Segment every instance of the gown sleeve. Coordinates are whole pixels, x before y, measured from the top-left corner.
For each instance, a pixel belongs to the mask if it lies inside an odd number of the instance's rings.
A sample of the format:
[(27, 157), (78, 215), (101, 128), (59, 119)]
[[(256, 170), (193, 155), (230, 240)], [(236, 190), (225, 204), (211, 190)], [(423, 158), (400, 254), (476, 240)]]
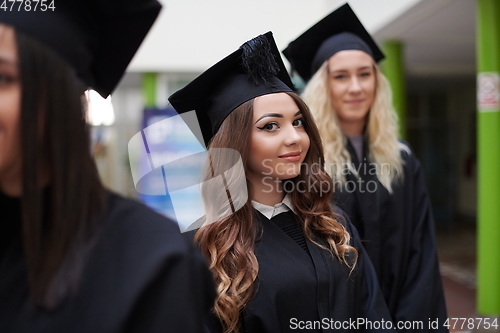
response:
[[(416, 158), (411, 157), (406, 161), (409, 165), (409, 173), (405, 175), (405, 182), (413, 182), (410, 187), (413, 191), (410, 202), (406, 204), (412, 205), (412, 237), (407, 240), (410, 244), (409, 260), (404, 281), (396, 310), (395, 319), (402, 321), (411, 321), (427, 319), (433, 321), (438, 320), (439, 327), (438, 332), (448, 332), (447, 328), (442, 326), (447, 317), (444, 296), (437, 258), (434, 223), (429, 197), (426, 190), (424, 178), (420, 163)], [(424, 322), (424, 329), (429, 325)]]
[[(357, 274), (361, 276), (360, 298), (361, 304), (360, 303), (362, 318), (367, 322), (371, 322), (372, 324), (367, 323), (363, 331), (366, 332), (395, 332), (391, 317), (380, 288), (376, 273), (370, 259), (361, 243), (359, 235), (355, 226), (351, 223), (349, 218), (345, 212), (336, 207), (335, 212), (344, 218), (343, 224), (351, 236), (351, 240), (350, 244), (358, 251), (358, 256), (356, 264), (356, 268)], [(383, 325), (382, 327), (377, 325)]]
[(213, 304), (214, 292), (206, 286), (212, 286), (213, 282), (210, 272), (206, 269), (206, 265), (197, 250), (191, 249), (189, 254), (177, 257), (169, 258), (165, 262), (156, 275), (138, 298), (123, 332), (131, 333), (136, 332), (155, 332), (162, 328), (169, 332), (176, 333), (196, 333), (205, 332), (204, 320)]
[(102, 333), (154, 333), (158, 332), (181, 333), (204, 333), (204, 320), (209, 313), (215, 298), (215, 291), (212, 275), (204, 259), (192, 243), (181, 234), (177, 225), (171, 220), (155, 212), (138, 202), (110, 193), (108, 203), (99, 232), (93, 240), (82, 270), (77, 288), (66, 296), (59, 306), (49, 311), (43, 308), (33, 306), (28, 293), (28, 285), (21, 240), (18, 236), (0, 261), (0, 331), (16, 333), (27, 332), (47, 333), (58, 332), (85, 333), (89, 332)]
[[(113, 196), (111, 202), (108, 222), (89, 262), (86, 276), (81, 290), (89, 290), (89, 297), (82, 296), (83, 300), (78, 302), (77, 310), (92, 304), (97, 304), (101, 307), (115, 307), (115, 310), (107, 309), (108, 314), (102, 316), (95, 314), (96, 320), (108, 321), (115, 317), (122, 317), (113, 319), (118, 324), (115, 332), (137, 333), (141, 332), (197, 333), (204, 332), (204, 320), (208, 314), (215, 296), (214, 283), (206, 262), (192, 242), (179, 232), (178, 226), (164, 217), (131, 200)], [(113, 315), (113, 311), (121, 314)]]

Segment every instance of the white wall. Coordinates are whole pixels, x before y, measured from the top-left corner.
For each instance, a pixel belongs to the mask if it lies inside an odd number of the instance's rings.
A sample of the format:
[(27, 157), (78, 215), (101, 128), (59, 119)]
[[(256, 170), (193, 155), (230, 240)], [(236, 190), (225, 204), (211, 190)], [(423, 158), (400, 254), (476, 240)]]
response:
[[(309, 27), (346, 1), (339, 0), (177, 0), (160, 0), (164, 6), (159, 18), (129, 68), (133, 72), (153, 71), (158, 72), (201, 72), (235, 50), (245, 41), (270, 30), (273, 32), (279, 48), (283, 49), (294, 39)], [(351, 0), (349, 3), (369, 32), (373, 33), (421, 0)]]

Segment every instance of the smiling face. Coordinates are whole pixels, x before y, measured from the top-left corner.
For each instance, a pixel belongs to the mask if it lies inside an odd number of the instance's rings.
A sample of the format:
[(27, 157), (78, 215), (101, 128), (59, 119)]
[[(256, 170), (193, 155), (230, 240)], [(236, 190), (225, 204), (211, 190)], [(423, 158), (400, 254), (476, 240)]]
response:
[(276, 93), (255, 97), (253, 104), (253, 116), (251, 134), (247, 176), (250, 182), (256, 184), (263, 181), (264, 177), (270, 177), (283, 180), (296, 177), (300, 172), (300, 167), (306, 156), (310, 145), (310, 139), (304, 127), (304, 121), (299, 108), (293, 99), (285, 93)]
[(0, 189), (7, 193), (13, 180), (19, 181), (21, 177), (21, 159), (20, 136), (19, 124), (20, 120), (20, 109), (21, 87), (19, 75), (17, 50), (14, 31), (12, 28), (0, 24)]
[[(362, 130), (366, 123), (367, 115), (374, 100), (376, 83), (376, 78), (372, 57), (363, 51), (355, 50), (344, 50), (333, 55), (328, 61), (329, 85), (332, 103), (332, 106), (335, 110), (342, 129), (354, 126)], [(357, 133), (358, 136), (363, 133)]]

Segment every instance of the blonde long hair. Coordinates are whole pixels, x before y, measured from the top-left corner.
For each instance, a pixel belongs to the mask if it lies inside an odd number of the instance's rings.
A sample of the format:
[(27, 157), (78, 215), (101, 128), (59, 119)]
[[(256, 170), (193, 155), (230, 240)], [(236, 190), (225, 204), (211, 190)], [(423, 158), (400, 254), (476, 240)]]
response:
[[(374, 101), (368, 114), (368, 119), (364, 134), (366, 142), (368, 142), (368, 161), (375, 166), (377, 177), (381, 184), (391, 193), (393, 184), (398, 181), (402, 181), (404, 176), (403, 165), (403, 160), (401, 156), (401, 150), (409, 151), (408, 147), (399, 141), (397, 134), (398, 129), (397, 125), (398, 119), (392, 104), (392, 92), (388, 81), (374, 62), (373, 64), (376, 80), (376, 89)], [(347, 150), (347, 139), (341, 129), (335, 110), (333, 109), (329, 85), (328, 64), (326, 60), (321, 67), (313, 76), (304, 89), (302, 96), (310, 108), (315, 119), (324, 145), (325, 153), (326, 171), (338, 182), (345, 185), (346, 179), (344, 171), (346, 166), (353, 174), (357, 174), (352, 165), (351, 157)]]
[[(195, 240), (208, 260), (211, 270), (214, 275), (218, 293), (214, 306), (214, 312), (219, 319), (226, 333), (239, 331), (240, 315), (254, 295), (254, 286), (258, 276), (259, 266), (254, 250), (255, 244), (262, 231), (254, 219), (251, 201), (247, 200), (243, 207), (230, 216), (219, 221), (201, 227), (195, 235)], [(302, 225), (305, 237), (317, 245), (327, 250), (353, 270), (357, 259), (357, 250), (350, 246), (350, 235), (339, 221), (343, 217), (334, 213), (330, 205), (330, 199), (333, 193), (333, 183), (331, 178), (322, 168), (324, 162), (320, 136), (307, 106), (295, 93), (287, 93), (297, 104), (305, 121), (304, 126), (310, 138), (310, 147), (302, 166), (300, 175), (289, 181), (295, 183), (306, 182), (313, 185), (310, 192), (300, 193), (296, 190), (289, 193), (297, 212), (298, 219)], [(253, 99), (238, 107), (226, 118), (210, 143), (209, 148), (230, 148), (240, 152), (243, 164), (246, 169), (250, 148), (249, 146), (253, 113)], [(213, 206), (216, 215), (227, 209), (227, 205), (221, 208), (219, 201), (209, 187), (202, 189), (204, 203), (209, 212)], [(208, 172), (208, 178), (221, 175), (228, 169), (223, 156), (213, 156), (211, 168)], [(227, 179), (228, 189), (235, 181), (230, 174)], [(315, 236), (326, 241), (326, 245), (316, 243)], [(224, 150), (214, 149), (216, 155)], [(248, 198), (253, 196), (249, 191)], [(231, 198), (233, 202), (239, 199)]]

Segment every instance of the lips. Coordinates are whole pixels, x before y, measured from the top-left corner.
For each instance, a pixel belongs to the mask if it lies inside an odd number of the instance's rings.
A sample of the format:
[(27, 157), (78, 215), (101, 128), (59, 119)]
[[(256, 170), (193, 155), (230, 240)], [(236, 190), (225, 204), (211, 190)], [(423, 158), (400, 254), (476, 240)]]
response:
[(354, 100), (350, 100), (345, 102), (345, 103), (352, 104), (357, 104), (361, 103), (365, 101), (364, 99), (356, 99)]
[(284, 159), (290, 162), (296, 162), (300, 160), (301, 158), (301, 152), (300, 151), (296, 152), (292, 152), (281, 155), (278, 157)]

